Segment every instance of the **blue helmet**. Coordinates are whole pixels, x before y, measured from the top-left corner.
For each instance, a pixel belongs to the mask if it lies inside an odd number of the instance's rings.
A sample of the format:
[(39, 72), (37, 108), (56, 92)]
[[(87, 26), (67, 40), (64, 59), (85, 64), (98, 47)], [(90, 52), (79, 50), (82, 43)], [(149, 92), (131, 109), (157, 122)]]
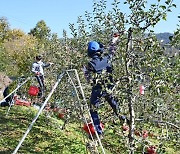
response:
[(89, 41), (88, 48), (88, 56), (91, 57), (96, 53), (98, 52), (102, 52), (103, 50), (103, 45), (100, 43), (95, 41), (91, 41), (90, 43)]

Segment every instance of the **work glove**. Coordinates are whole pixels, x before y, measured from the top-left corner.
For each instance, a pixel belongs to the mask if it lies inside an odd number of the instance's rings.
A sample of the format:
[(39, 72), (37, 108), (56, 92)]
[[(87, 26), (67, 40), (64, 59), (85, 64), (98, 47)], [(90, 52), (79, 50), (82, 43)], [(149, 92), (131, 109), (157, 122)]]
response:
[(119, 33), (114, 33), (113, 36), (112, 40), (112, 44), (115, 44), (119, 38)]
[(55, 63), (49, 62), (50, 65), (53, 65)]
[(41, 73), (40, 72), (36, 72), (35, 75), (41, 75)]

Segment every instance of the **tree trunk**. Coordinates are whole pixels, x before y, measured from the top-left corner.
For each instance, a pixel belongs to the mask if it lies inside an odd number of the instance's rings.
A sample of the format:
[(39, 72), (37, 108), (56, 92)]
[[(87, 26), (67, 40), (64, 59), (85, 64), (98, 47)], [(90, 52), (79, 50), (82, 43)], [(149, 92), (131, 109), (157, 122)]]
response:
[(129, 136), (128, 134), (129, 140), (130, 154), (133, 154), (134, 152), (134, 135), (135, 121), (135, 115), (133, 105), (133, 101), (132, 96), (133, 98), (131, 91), (132, 93), (132, 88), (130, 87), (128, 91), (129, 91), (128, 94), (129, 92), (128, 99), (128, 104), (130, 117), (129, 122)]
[(129, 136), (128, 134), (129, 140), (129, 144), (130, 154), (134, 154), (134, 136), (135, 120), (135, 115), (133, 105), (133, 100), (132, 87), (133, 87), (131, 79), (131, 72), (129, 70), (129, 64), (130, 64), (132, 60), (129, 56), (129, 53), (132, 52), (132, 30), (133, 29), (129, 28), (128, 33), (128, 39), (126, 49), (125, 64), (126, 70), (126, 74), (129, 80), (127, 86), (128, 89), (127, 92), (129, 112), (130, 116), (129, 117)]

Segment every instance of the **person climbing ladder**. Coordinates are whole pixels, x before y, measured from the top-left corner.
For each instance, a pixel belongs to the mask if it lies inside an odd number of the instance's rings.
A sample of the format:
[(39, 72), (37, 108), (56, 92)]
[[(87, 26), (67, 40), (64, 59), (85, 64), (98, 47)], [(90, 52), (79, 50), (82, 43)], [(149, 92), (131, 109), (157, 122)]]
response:
[(101, 125), (100, 119), (97, 110), (98, 106), (99, 107), (101, 100), (103, 96), (107, 102), (108, 102), (116, 116), (117, 116), (121, 119), (119, 120), (124, 120), (124, 116), (120, 116), (119, 114), (118, 99), (113, 96), (112, 92), (113, 86), (114, 88), (114, 83), (112, 75), (112, 66), (111, 62), (116, 50), (117, 41), (119, 37), (119, 33), (115, 33), (111, 41), (109, 47), (108, 52), (107, 54), (103, 54), (105, 51), (104, 47), (100, 42), (94, 41), (90, 41), (88, 44), (88, 55), (91, 59), (88, 63), (88, 65), (84, 67), (83, 71), (84, 69), (85, 76), (88, 82), (92, 83), (92, 88), (90, 100), (90, 112), (96, 131), (100, 136), (103, 132)]

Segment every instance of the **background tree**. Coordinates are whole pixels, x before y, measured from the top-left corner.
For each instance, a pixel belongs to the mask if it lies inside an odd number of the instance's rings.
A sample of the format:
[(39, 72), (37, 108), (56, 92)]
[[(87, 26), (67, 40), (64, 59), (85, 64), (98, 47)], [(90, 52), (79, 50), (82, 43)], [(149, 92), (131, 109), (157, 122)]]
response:
[(41, 41), (44, 40), (48, 40), (50, 37), (51, 36), (50, 31), (51, 31), (49, 27), (48, 28), (44, 20), (42, 20), (38, 22), (34, 28), (30, 30), (29, 34), (33, 35), (34, 36)]
[[(171, 44), (177, 48), (180, 49), (180, 24), (178, 24), (177, 27), (177, 29), (174, 33), (174, 37), (171, 37)], [(180, 16), (178, 16), (179, 20), (180, 23)]]
[(7, 70), (8, 74), (18, 76), (25, 75), (29, 75), (31, 70), (31, 64), (34, 59), (35, 55), (37, 52), (36, 48), (37, 42), (37, 41), (33, 36), (27, 35), (23, 32), (20, 30), (19, 30), (14, 29), (9, 32), (9, 38), (6, 40), (5, 40), (3, 44), (4, 50), (3, 55), (4, 53), (4, 57), (8, 64), (6, 66), (6, 72)]
[(8, 33), (10, 29), (9, 24), (6, 18), (2, 17), (0, 19), (0, 43), (3, 43), (4, 40), (8, 38)]
[(32, 35), (38, 40), (38, 44), (37, 49), (39, 50), (39, 54), (44, 54), (49, 45), (49, 41), (51, 37), (52, 33), (51, 35), (51, 29), (47, 26), (45, 21), (44, 20), (40, 20), (42, 21), (37, 22), (36, 26), (32, 29), (30, 31), (28, 34)]
[(0, 66), (0, 71), (4, 71), (5, 69), (5, 65), (7, 65), (7, 63), (4, 59), (4, 49), (2, 44), (4, 43), (4, 40), (8, 38), (8, 34), (10, 30), (9, 24), (6, 18), (2, 17), (0, 19), (0, 64), (1, 68)]

